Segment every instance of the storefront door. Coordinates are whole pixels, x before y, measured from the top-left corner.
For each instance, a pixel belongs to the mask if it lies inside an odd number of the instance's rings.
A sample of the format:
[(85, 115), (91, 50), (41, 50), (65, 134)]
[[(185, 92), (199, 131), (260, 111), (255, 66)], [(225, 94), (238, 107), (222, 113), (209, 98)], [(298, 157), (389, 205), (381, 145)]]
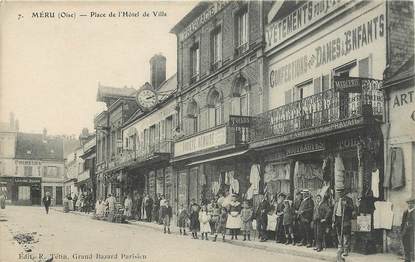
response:
[(56, 186), (56, 205), (62, 205), (62, 198), (63, 196), (62, 187), (58, 186), (57, 188)]
[(177, 180), (178, 186), (178, 206), (180, 209), (180, 205), (183, 205), (183, 207), (187, 207), (188, 205), (188, 189), (187, 173), (184, 169), (184, 171), (180, 171), (178, 175), (178, 182)]
[(31, 199), (32, 205), (40, 205), (41, 203), (41, 193), (40, 184), (33, 185), (32, 183), (31, 190)]

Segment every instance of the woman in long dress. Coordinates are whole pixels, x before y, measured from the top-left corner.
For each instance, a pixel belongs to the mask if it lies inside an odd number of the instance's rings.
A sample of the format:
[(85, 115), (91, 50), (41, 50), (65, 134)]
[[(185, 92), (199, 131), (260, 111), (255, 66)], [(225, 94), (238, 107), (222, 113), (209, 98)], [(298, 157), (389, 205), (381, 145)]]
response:
[(231, 201), (229, 205), (229, 210), (227, 219), (226, 228), (230, 230), (231, 236), (231, 240), (236, 239), (237, 241), (237, 234), (241, 227), (241, 216), (240, 214), (241, 210), (241, 206), (240, 202), (237, 201), (237, 197), (236, 195), (232, 195), (232, 197)]
[(132, 214), (132, 199), (130, 195), (128, 195), (124, 202), (124, 214), (126, 217), (127, 218), (131, 218)]

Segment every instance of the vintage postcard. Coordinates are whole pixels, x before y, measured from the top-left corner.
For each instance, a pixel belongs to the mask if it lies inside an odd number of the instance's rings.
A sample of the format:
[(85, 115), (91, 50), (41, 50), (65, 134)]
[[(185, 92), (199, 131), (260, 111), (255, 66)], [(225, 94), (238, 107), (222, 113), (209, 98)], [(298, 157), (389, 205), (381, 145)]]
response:
[(414, 261), (415, 211), (415, 134), (414, 1), (370, 0), (176, 1), (4, 1), (0, 3), (0, 262), (121, 261), (165, 262), (170, 261), (198, 262), (317, 261)]

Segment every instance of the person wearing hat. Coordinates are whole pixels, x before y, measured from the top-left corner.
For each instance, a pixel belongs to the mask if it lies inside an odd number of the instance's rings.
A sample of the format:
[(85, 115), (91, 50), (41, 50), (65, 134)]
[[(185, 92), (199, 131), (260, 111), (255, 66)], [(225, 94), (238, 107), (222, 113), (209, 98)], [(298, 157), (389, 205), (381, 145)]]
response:
[(299, 218), (299, 213), (298, 213), (301, 203), (303, 199), (302, 190), (298, 190), (295, 197), (293, 204), (294, 215), (293, 226), (293, 230), (295, 238), (295, 242), (300, 242), (302, 239), (303, 233), (301, 230), (301, 224)]
[(285, 235), (284, 232), (283, 222), (284, 206), (284, 202), (286, 198), (286, 196), (284, 193), (280, 193), (277, 197), (276, 209), (277, 221), (275, 232), (275, 241), (278, 243), (283, 243), (283, 239)]
[(351, 235), (351, 222), (353, 214), (354, 208), (353, 202), (351, 198), (347, 195), (345, 189), (338, 189), (337, 191), (339, 195), (338, 199), (335, 202), (333, 210), (333, 217), (332, 219), (333, 223), (332, 225), (336, 230), (338, 241), (338, 252), (343, 256), (347, 256), (349, 251)]
[(322, 251), (323, 246), (323, 242), (325, 238), (326, 230), (329, 220), (331, 213), (330, 206), (329, 208), (328, 200), (326, 195), (322, 196), (323, 195), (318, 194), (316, 198), (316, 203), (313, 218), (313, 222), (315, 243), (316, 245), (314, 249), (318, 252)]
[(415, 198), (413, 198), (407, 201), (408, 205), (408, 209), (404, 211), (400, 231), (401, 229), (401, 237), (403, 245), (405, 262), (411, 262), (415, 260), (414, 255), (414, 233), (415, 225), (414, 227), (415, 221)]
[(304, 191), (303, 189), (303, 200), (300, 205), (298, 212), (299, 217), (301, 225), (301, 228), (303, 232), (303, 237), (301, 242), (299, 246), (305, 245), (308, 247), (312, 247), (312, 239), (313, 235), (312, 233), (311, 224), (313, 217), (314, 203), (311, 197), (310, 191), (305, 189)]
[(237, 233), (238, 231), (241, 227), (241, 218), (240, 214), (241, 210), (241, 205), (239, 201), (237, 201), (237, 195), (233, 194), (229, 206), (229, 211), (227, 219), (226, 228), (230, 230), (231, 234), (231, 240), (236, 239), (237, 241)]
[(270, 209), (270, 205), (267, 199), (266, 195), (263, 195), (261, 200), (256, 211), (255, 216), (257, 223), (257, 230), (259, 234), (260, 241), (263, 242), (267, 241), (267, 227), (268, 213)]

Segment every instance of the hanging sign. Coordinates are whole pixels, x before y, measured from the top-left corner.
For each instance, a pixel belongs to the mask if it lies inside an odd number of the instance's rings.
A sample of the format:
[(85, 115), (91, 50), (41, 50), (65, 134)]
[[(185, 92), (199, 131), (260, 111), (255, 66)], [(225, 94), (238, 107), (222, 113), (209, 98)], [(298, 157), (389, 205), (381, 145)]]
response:
[(361, 93), (362, 91), (366, 91), (381, 90), (383, 81), (381, 80), (372, 79), (368, 78), (350, 77), (344, 77), (334, 76), (334, 87), (337, 91), (349, 93)]

